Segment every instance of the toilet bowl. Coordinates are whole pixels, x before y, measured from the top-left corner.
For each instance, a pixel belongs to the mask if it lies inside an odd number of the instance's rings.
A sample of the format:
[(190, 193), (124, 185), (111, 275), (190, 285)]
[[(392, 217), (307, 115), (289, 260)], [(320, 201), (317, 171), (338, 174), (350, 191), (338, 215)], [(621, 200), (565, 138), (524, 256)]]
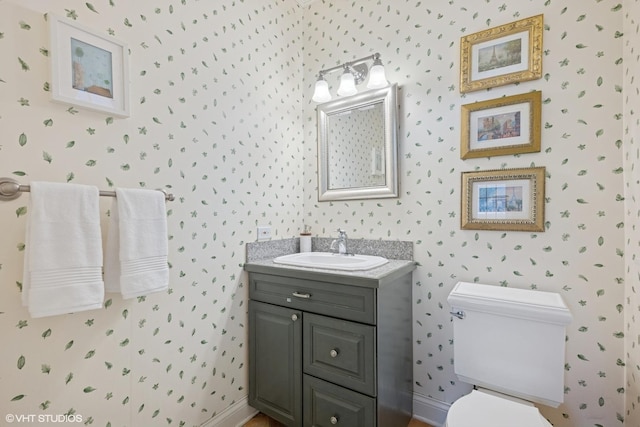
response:
[(529, 402), (507, 396), (500, 396), (496, 393), (485, 390), (473, 390), (471, 393), (458, 399), (449, 409), (444, 427), (552, 427), (535, 406)]

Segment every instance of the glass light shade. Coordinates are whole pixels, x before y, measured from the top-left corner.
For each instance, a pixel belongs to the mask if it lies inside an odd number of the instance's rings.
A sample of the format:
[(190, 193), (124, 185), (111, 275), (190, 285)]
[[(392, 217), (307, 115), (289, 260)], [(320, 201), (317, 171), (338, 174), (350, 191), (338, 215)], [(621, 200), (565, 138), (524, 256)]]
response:
[(337, 93), (340, 96), (348, 96), (356, 94), (358, 92), (355, 83), (355, 79), (352, 73), (346, 70), (342, 75), (340, 80), (340, 84)]
[(382, 64), (378, 64), (374, 63), (369, 72), (369, 80), (367, 84), (367, 88), (371, 89), (384, 87), (388, 85), (388, 81), (387, 81), (384, 68)]
[(321, 103), (331, 100), (331, 95), (329, 91), (328, 83), (324, 79), (320, 78), (315, 85), (314, 93), (312, 99), (314, 102)]

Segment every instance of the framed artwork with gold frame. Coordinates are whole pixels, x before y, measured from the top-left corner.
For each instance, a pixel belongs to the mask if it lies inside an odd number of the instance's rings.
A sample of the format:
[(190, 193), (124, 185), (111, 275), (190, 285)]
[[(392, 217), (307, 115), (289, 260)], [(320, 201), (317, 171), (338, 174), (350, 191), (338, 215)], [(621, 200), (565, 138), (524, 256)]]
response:
[(461, 215), (461, 228), (467, 230), (489, 230), (544, 232), (545, 167), (526, 168), (463, 172), (462, 176)]
[(507, 24), (471, 34), (461, 38), (460, 55), (460, 92), (463, 93), (542, 78), (543, 26), (543, 15), (537, 15)]
[(461, 159), (539, 152), (541, 148), (541, 91), (532, 92), (489, 100), (463, 105), (461, 109)]

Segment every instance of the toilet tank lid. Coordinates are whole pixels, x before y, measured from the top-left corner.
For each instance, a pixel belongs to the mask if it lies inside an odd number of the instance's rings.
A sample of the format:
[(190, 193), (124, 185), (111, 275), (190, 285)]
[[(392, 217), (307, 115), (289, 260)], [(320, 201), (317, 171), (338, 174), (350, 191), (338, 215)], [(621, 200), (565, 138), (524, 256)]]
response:
[(498, 286), (465, 282), (458, 282), (449, 294), (448, 301), (451, 307), (457, 309), (481, 312), (539, 321), (561, 325), (568, 325), (572, 319), (571, 313), (558, 293)]

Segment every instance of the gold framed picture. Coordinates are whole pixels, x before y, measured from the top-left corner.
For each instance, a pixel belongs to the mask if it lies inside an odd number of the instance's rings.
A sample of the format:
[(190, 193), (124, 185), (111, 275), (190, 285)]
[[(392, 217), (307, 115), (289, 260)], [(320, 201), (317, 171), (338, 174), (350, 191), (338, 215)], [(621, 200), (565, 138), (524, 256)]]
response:
[(539, 152), (541, 148), (541, 91), (534, 91), (528, 93), (510, 96), (463, 105), (461, 109), (461, 159)]
[(463, 93), (542, 78), (543, 24), (543, 15), (538, 15), (507, 24), (471, 34), (461, 38), (460, 55), (460, 92)]
[(528, 168), (462, 172), (461, 212), (461, 228), (467, 230), (491, 230), (544, 232), (544, 211), (545, 167), (532, 167)]

